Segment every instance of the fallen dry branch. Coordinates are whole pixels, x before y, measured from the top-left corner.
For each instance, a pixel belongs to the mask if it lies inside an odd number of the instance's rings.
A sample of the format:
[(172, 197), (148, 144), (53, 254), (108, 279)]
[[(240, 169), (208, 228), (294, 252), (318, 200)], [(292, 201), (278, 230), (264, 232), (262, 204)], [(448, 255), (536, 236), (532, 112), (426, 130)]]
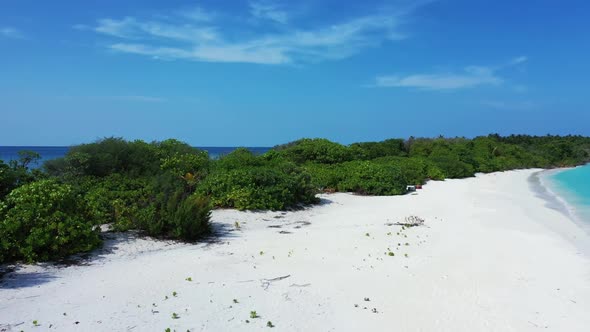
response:
[(287, 276), (283, 276), (270, 279), (262, 279), (261, 282), (261, 287), (263, 287), (266, 291), (272, 282), (273, 282), (282, 280), (290, 277), (292, 275), (285, 275)]
[(405, 218), (404, 221), (395, 223), (395, 225), (410, 227), (420, 226), (424, 224), (425, 220), (424, 219), (417, 216), (409, 216)]

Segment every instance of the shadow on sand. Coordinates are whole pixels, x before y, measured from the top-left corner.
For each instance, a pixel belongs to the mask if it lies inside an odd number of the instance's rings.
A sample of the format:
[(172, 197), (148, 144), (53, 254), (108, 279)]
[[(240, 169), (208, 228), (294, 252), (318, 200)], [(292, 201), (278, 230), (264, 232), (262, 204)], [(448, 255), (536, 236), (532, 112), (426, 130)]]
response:
[(51, 272), (47, 271), (34, 272), (30, 271), (19, 271), (23, 268), (16, 266), (18, 267), (10, 267), (5, 270), (4, 273), (0, 273), (0, 289), (18, 289), (23, 288), (34, 287), (51, 281), (57, 279)]
[(333, 201), (324, 197), (322, 197), (321, 196), (320, 201), (317, 205), (322, 206), (329, 205), (334, 203)]
[[(59, 269), (75, 266), (87, 266), (95, 264), (99, 264), (112, 258), (117, 252), (127, 246), (132, 247), (133, 243), (139, 240), (146, 240), (159, 242), (160, 246), (155, 246), (152, 248), (141, 249), (132, 255), (137, 255), (154, 250), (165, 250), (165, 247), (185, 244), (187, 247), (192, 243), (185, 243), (175, 240), (153, 238), (136, 231), (130, 231), (122, 233), (103, 233), (103, 246), (90, 252), (74, 255), (59, 261), (29, 265), (19, 263), (15, 264), (0, 266), (0, 289), (15, 289), (33, 287), (41, 285), (58, 279), (55, 272)], [(229, 238), (233, 238), (239, 236), (237, 232), (229, 225), (218, 223), (211, 223), (211, 233), (205, 236), (200, 240), (192, 244), (195, 249), (203, 249), (209, 246), (225, 242)]]
[[(134, 242), (142, 239), (160, 242), (163, 246), (156, 246), (152, 249), (139, 250), (132, 255), (138, 255), (153, 250), (161, 250), (169, 246), (183, 244), (183, 242), (175, 240), (153, 238), (136, 231), (128, 231), (123, 233), (103, 233), (103, 245), (92, 252), (74, 255), (59, 261), (47, 263), (39, 263), (34, 265), (32, 270), (39, 270), (31, 272), (30, 265), (18, 264), (0, 266), (0, 289), (15, 289), (33, 287), (53, 281), (58, 278), (55, 273), (58, 269), (76, 266), (86, 266), (103, 262), (112, 257), (125, 246), (133, 246)], [(202, 250), (214, 245), (225, 243), (228, 239), (239, 237), (241, 233), (230, 224), (211, 222), (211, 232), (193, 245), (195, 250)], [(319, 206), (325, 206), (335, 203), (326, 197), (321, 197), (319, 203), (290, 210), (293, 212), (310, 209)], [(287, 214), (288, 210), (280, 213)]]

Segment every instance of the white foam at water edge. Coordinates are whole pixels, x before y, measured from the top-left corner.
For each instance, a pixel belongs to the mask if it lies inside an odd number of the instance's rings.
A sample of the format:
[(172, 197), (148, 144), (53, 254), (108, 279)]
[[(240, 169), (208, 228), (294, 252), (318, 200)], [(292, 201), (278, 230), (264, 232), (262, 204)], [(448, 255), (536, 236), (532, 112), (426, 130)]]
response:
[(549, 207), (557, 210), (561, 212), (581, 227), (590, 233), (590, 224), (585, 222), (581, 212), (574, 203), (573, 194), (568, 194), (567, 190), (562, 187), (550, 178), (557, 173), (569, 170), (570, 168), (563, 168), (561, 169), (556, 169), (546, 170), (535, 173), (531, 176), (531, 182), (534, 186), (534, 188), (538, 195), (547, 201)]

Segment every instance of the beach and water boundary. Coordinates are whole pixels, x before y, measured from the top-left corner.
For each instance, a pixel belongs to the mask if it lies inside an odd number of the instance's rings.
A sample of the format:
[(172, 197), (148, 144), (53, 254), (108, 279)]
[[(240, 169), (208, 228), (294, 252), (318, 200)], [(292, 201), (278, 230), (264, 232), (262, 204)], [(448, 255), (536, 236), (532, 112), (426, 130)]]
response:
[(584, 193), (584, 186), (588, 186), (589, 182), (582, 178), (578, 177), (576, 173), (590, 173), (590, 164), (576, 167), (544, 170), (534, 173), (529, 177), (529, 181), (532, 191), (547, 202), (546, 206), (552, 209), (559, 211), (583, 229), (590, 234), (590, 205), (588, 204), (590, 197), (586, 197)]

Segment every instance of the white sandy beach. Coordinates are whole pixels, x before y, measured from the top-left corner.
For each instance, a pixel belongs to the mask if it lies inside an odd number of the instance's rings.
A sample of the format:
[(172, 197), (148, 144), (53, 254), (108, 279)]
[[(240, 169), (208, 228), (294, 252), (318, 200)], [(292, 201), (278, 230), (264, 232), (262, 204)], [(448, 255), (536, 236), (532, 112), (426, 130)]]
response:
[[(471, 179), (431, 182), (415, 195), (391, 197), (363, 197), (346, 194), (323, 195), (323, 204), (303, 211), (254, 213), (223, 210), (213, 212), (213, 223), (220, 234), (216, 242), (191, 245), (121, 236), (106, 242), (106, 248), (80, 266), (56, 267), (51, 265), (21, 266), (0, 281), (0, 331), (163, 331), (167, 328), (178, 331), (229, 331), (272, 330), (266, 325), (269, 320), (277, 331), (587, 331), (590, 325), (590, 236), (562, 213), (546, 206), (546, 202), (532, 191), (528, 179), (537, 169), (482, 175)], [(426, 225), (405, 230), (390, 224), (415, 214), (426, 220)], [(250, 318), (250, 311), (256, 311), (260, 318)], [(390, 249), (396, 256), (386, 255)]]

